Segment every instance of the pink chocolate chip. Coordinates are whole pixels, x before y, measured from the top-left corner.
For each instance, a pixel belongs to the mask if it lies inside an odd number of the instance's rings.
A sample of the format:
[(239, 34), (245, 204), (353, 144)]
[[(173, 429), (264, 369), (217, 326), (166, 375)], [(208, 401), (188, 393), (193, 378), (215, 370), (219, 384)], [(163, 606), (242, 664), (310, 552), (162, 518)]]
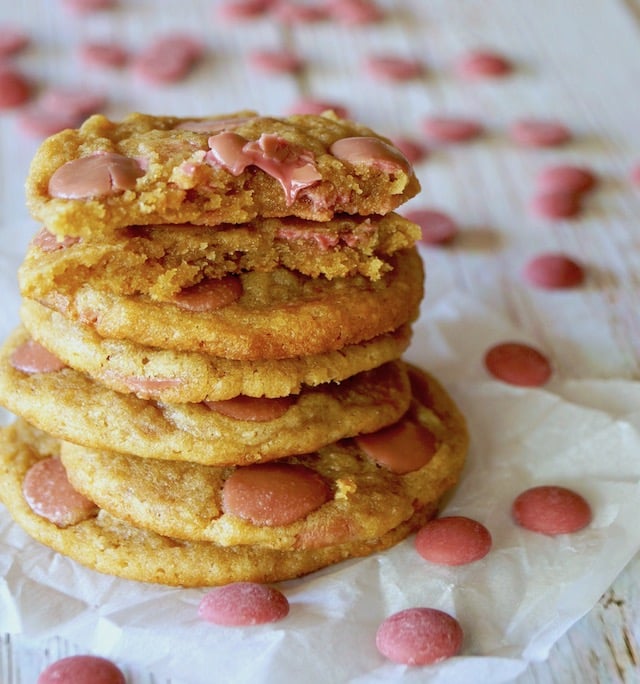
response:
[(282, 186), (288, 206), (292, 204), (301, 190), (315, 184), (323, 178), (317, 170), (313, 154), (277, 135), (263, 133), (257, 141), (249, 141), (235, 133), (225, 131), (209, 138), (210, 151), (205, 158), (208, 163), (220, 166), (236, 176), (241, 174), (249, 166), (256, 166), (277, 180)]
[(286, 49), (272, 50), (266, 50), (254, 50), (249, 55), (249, 62), (254, 68), (263, 72), (280, 74), (285, 73), (291, 74), (300, 71), (303, 67), (303, 60), (297, 55), (291, 51)]
[(373, 0), (326, 0), (326, 5), (331, 17), (341, 23), (351, 26), (359, 26), (379, 22), (384, 18), (384, 14)]
[(199, 603), (198, 615), (206, 621), (225, 626), (249, 626), (279, 621), (287, 616), (289, 612), (289, 602), (285, 595), (276, 588), (253, 582), (237, 582), (210, 590)]
[(418, 78), (424, 74), (424, 65), (418, 60), (406, 57), (382, 54), (368, 56), (364, 62), (364, 66), (368, 73), (381, 80), (392, 81), (404, 81)]
[(399, 150), (377, 138), (365, 136), (358, 136), (339, 139), (330, 146), (330, 153), (337, 158), (352, 164), (366, 164), (386, 170), (391, 173), (398, 169), (408, 174), (411, 173), (411, 166), (408, 161)]
[(237, 468), (225, 482), (222, 492), (222, 505), (225, 512), (249, 521), (255, 525), (268, 526), (288, 525), (302, 519), (328, 501), (331, 496), (330, 488), (325, 481), (317, 472), (303, 465), (276, 463), (267, 463)]
[(95, 515), (98, 510), (94, 503), (75, 490), (70, 484), (65, 469), (58, 457), (49, 457), (34, 464), (27, 472), (23, 481), (22, 489), (24, 497), (28, 505), (35, 513), (62, 528), (74, 525)]
[(503, 77), (510, 73), (512, 69), (510, 61), (503, 56), (495, 52), (486, 50), (475, 50), (462, 55), (455, 64), (455, 70), (458, 75), (467, 80), (474, 80)]
[(13, 26), (3, 25), (0, 28), (0, 58), (10, 57), (20, 52), (27, 47), (30, 41), (29, 36), (21, 29)]
[(468, 142), (480, 136), (483, 131), (483, 127), (481, 123), (475, 120), (460, 117), (448, 116), (430, 116), (422, 120), (422, 130), (429, 139), (435, 142), (445, 143)]
[(438, 663), (459, 653), (462, 646), (463, 632), (457, 620), (445, 612), (425, 607), (418, 607), (404, 610), (390, 616), (381, 623), (376, 634), (376, 645), (380, 653), (393, 662), (408, 665), (428, 665)]
[(441, 211), (425, 209), (418, 209), (405, 212), (404, 216), (420, 226), (422, 233), (420, 240), (422, 243), (431, 245), (448, 243), (452, 241), (458, 233), (458, 225), (449, 215)]
[(526, 147), (553, 147), (562, 145), (571, 140), (572, 136), (570, 129), (564, 124), (558, 121), (526, 118), (515, 121), (511, 126), (509, 130), (509, 136), (514, 143)]
[(591, 509), (587, 501), (579, 494), (569, 489), (560, 486), (546, 485), (532, 488), (521, 493), (514, 501), (512, 507), (512, 515), (517, 524), (531, 531), (549, 535), (566, 534), (576, 532), (589, 525), (592, 519)]
[(133, 67), (141, 78), (153, 84), (169, 84), (174, 83), (185, 78), (203, 55), (204, 47), (198, 39), (189, 35), (177, 34), (171, 34), (157, 38), (146, 47), (134, 58)]
[(416, 549), (421, 556), (428, 561), (439, 564), (451, 566), (464, 565), (480, 559), (487, 555), (491, 548), (492, 542), (491, 535), (484, 525), (467, 517), (459, 516), (437, 518), (429, 522), (418, 531), (415, 540)]
[(31, 98), (31, 86), (25, 76), (15, 69), (11, 67), (0, 65), (0, 110), (10, 109), (22, 106)]
[(253, 18), (261, 16), (267, 13), (274, 4), (275, 0), (226, 0), (217, 7), (217, 13), (219, 17), (229, 20), (241, 20)]
[(397, 474), (404, 474), (418, 470), (427, 464), (435, 454), (437, 449), (436, 439), (432, 432), (420, 424), (408, 419), (402, 419), (396, 423), (373, 433), (359, 435), (355, 438), (358, 445), (371, 460)]
[(83, 118), (89, 115), (97, 112), (104, 107), (106, 100), (105, 96), (99, 93), (91, 92), (83, 89), (73, 88), (48, 88), (39, 99), (38, 104), (43, 110), (53, 113), (60, 113), (79, 118)]
[(538, 387), (544, 385), (551, 378), (552, 370), (548, 359), (536, 349), (526, 344), (515, 342), (504, 342), (490, 348), (485, 355), (484, 360), (485, 366), (491, 375), (500, 380), (509, 384), (525, 387)]
[(578, 194), (588, 192), (594, 188), (597, 183), (597, 179), (594, 173), (586, 167), (567, 164), (561, 164), (544, 168), (536, 178), (536, 187), (540, 192), (559, 193), (576, 193)]
[(70, 10), (81, 14), (114, 8), (116, 4), (116, 0), (63, 0), (63, 5)]
[(75, 128), (80, 125), (81, 121), (77, 116), (66, 112), (50, 112), (36, 105), (21, 112), (18, 119), (18, 123), (22, 131), (30, 136), (42, 138), (52, 135), (66, 129)]
[(15, 369), (28, 374), (45, 373), (56, 372), (66, 367), (65, 364), (57, 357), (40, 344), (33, 339), (29, 339), (14, 350), (10, 358), (10, 363)]
[(328, 10), (324, 7), (320, 5), (302, 5), (290, 0), (279, 0), (275, 5), (273, 13), (278, 20), (286, 24), (302, 24), (320, 21), (328, 18)]
[(293, 103), (289, 109), (292, 114), (303, 114), (320, 115), (324, 112), (329, 111), (333, 111), (339, 118), (348, 118), (348, 111), (346, 107), (335, 102), (310, 98), (303, 98)]
[(79, 46), (79, 58), (87, 65), (103, 68), (119, 68), (124, 66), (129, 59), (129, 51), (122, 45), (115, 42), (86, 42)]
[(145, 174), (138, 160), (115, 153), (105, 152), (91, 155), (67, 162), (56, 170), (50, 178), (48, 187), (49, 193), (52, 197), (68, 199), (79, 199), (101, 197), (113, 195), (135, 187), (137, 179)]
[(584, 271), (581, 265), (566, 255), (558, 253), (546, 253), (533, 258), (526, 263), (523, 273), (525, 279), (534, 286), (545, 289), (561, 289), (572, 288), (582, 284), (584, 280)]
[(79, 242), (80, 238), (76, 237), (66, 236), (61, 240), (45, 228), (43, 226), (34, 237), (31, 242), (32, 245), (39, 248), (44, 252), (52, 252), (67, 248)]
[(640, 164), (636, 164), (629, 170), (629, 178), (632, 184), (636, 186), (640, 187)]
[(114, 663), (104, 658), (88, 655), (78, 655), (67, 657), (57, 661), (49, 666), (39, 675), (36, 684), (126, 684), (124, 675)]
[(238, 276), (228, 275), (222, 278), (205, 280), (195, 285), (184, 289), (174, 297), (174, 303), (182, 309), (197, 312), (213, 311), (229, 305), (237, 301), (242, 295), (243, 291), (242, 282)]
[(579, 193), (570, 192), (542, 191), (534, 195), (530, 203), (530, 211), (535, 215), (549, 220), (553, 220), (574, 218), (579, 215), (582, 209), (581, 197)]
[(405, 136), (397, 136), (392, 139), (393, 145), (402, 153), (411, 164), (415, 164), (425, 160), (428, 155), (428, 151), (424, 145), (413, 138)]
[(255, 397), (241, 395), (231, 399), (222, 401), (205, 401), (206, 406), (216, 412), (236, 420), (242, 420), (256, 422), (266, 422), (274, 420), (283, 416), (295, 402), (294, 397), (281, 397), (277, 398)]

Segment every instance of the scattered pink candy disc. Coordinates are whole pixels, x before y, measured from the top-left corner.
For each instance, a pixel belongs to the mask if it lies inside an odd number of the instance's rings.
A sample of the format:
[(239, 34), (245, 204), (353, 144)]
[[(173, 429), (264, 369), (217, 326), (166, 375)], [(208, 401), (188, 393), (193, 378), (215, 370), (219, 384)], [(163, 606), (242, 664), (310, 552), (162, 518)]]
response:
[(463, 631), (457, 620), (445, 612), (435, 609), (423, 607), (415, 607), (398, 612), (383, 620), (376, 633), (376, 645), (380, 653), (393, 662), (408, 665), (428, 665), (438, 663), (459, 653), (463, 639)]
[(535, 215), (549, 220), (568, 219), (576, 217), (581, 211), (582, 207), (580, 194), (571, 192), (539, 192), (532, 197), (530, 204), (530, 210)]
[(404, 212), (404, 216), (420, 226), (422, 233), (420, 240), (422, 243), (432, 245), (449, 243), (455, 238), (458, 232), (458, 225), (449, 215), (441, 211), (426, 209), (417, 209)]
[(30, 41), (29, 37), (24, 31), (19, 28), (7, 25), (0, 25), (0, 58), (9, 57), (14, 55), (26, 48)]
[(536, 349), (526, 344), (515, 342), (506, 342), (495, 345), (486, 352), (484, 359), (485, 366), (489, 373), (498, 379), (509, 384), (524, 387), (538, 387), (544, 385), (551, 378), (552, 371), (550, 363), (546, 357)]
[(474, 80), (503, 77), (510, 73), (512, 69), (511, 62), (503, 56), (495, 52), (486, 50), (475, 50), (462, 55), (455, 64), (455, 70), (458, 75), (468, 80)]
[(566, 255), (558, 253), (548, 253), (538, 255), (527, 262), (522, 275), (531, 284), (542, 289), (562, 289), (571, 288), (581, 285), (585, 279), (584, 270), (580, 264)]
[(635, 164), (629, 172), (629, 177), (632, 184), (636, 186), (640, 187), (640, 164)]
[(304, 114), (319, 115), (326, 111), (333, 111), (339, 118), (348, 118), (349, 114), (347, 108), (343, 105), (333, 101), (311, 98), (299, 99), (290, 106), (289, 111), (293, 114)]
[(413, 138), (405, 136), (395, 136), (392, 140), (393, 145), (404, 155), (411, 164), (415, 164), (425, 160), (428, 156), (428, 150), (422, 143)]
[(367, 72), (372, 76), (380, 80), (393, 81), (406, 81), (420, 77), (424, 72), (424, 66), (417, 60), (410, 58), (401, 56), (384, 54), (376, 54), (367, 56), (364, 62), (364, 66)]
[(536, 187), (541, 192), (570, 193), (584, 193), (593, 189), (597, 183), (596, 175), (588, 168), (581, 166), (566, 164), (559, 164), (544, 168), (536, 178)]
[(422, 130), (429, 139), (435, 142), (444, 143), (466, 142), (475, 139), (483, 132), (483, 125), (476, 120), (450, 116), (429, 116), (422, 120)]
[(199, 616), (206, 621), (225, 626), (248, 626), (274, 622), (282, 619), (288, 615), (290, 607), (286, 596), (277, 589), (263, 584), (251, 582), (237, 582), (213, 589), (206, 593), (200, 602), (198, 612)]
[(581, 495), (574, 491), (560, 486), (545, 485), (529, 489), (521, 493), (514, 501), (512, 507), (512, 515), (517, 524), (531, 531), (549, 535), (555, 535), (573, 533), (585, 528), (592, 521), (592, 512), (589, 504)]
[(55, 662), (46, 668), (39, 676), (36, 684), (126, 684), (124, 675), (114, 663), (104, 658), (88, 655), (78, 655), (64, 658)]
[(434, 519), (428, 522), (418, 531), (415, 540), (415, 547), (419, 554), (428, 561), (439, 564), (450, 566), (464, 565), (480, 559), (487, 555), (491, 548), (492, 540), (490, 533), (484, 525), (472, 519), (461, 516), (451, 516)]
[(12, 68), (0, 65), (0, 110), (16, 108), (25, 104), (31, 98), (31, 87), (27, 79), (18, 71)]
[(126, 48), (118, 43), (112, 42), (86, 42), (79, 46), (79, 57), (87, 65), (103, 68), (116, 68), (123, 67), (127, 62), (129, 58), (129, 54)]
[(282, 49), (283, 50), (254, 50), (249, 55), (249, 59), (250, 63), (254, 68), (267, 73), (280, 74), (291, 74), (300, 71), (303, 67), (303, 62), (301, 58), (291, 51)]
[(514, 143), (526, 147), (553, 147), (562, 145), (571, 140), (572, 134), (569, 128), (559, 121), (527, 118), (515, 121), (509, 129), (509, 136)]

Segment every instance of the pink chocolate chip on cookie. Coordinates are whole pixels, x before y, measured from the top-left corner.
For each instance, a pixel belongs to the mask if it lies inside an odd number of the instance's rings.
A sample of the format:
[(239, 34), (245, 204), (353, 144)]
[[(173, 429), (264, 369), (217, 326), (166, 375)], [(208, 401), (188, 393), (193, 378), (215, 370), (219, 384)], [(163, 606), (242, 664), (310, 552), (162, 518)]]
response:
[(526, 344), (515, 342), (504, 342), (491, 347), (486, 353), (484, 359), (485, 366), (491, 375), (500, 380), (509, 384), (525, 387), (538, 387), (544, 385), (551, 378), (552, 370), (549, 361), (543, 354), (536, 349)]
[(240, 395), (231, 399), (218, 401), (204, 401), (205, 405), (212, 410), (225, 416), (238, 420), (257, 422), (266, 422), (274, 420), (283, 416), (296, 401), (292, 396), (271, 398)]
[(237, 582), (210, 590), (201, 600), (198, 609), (198, 614), (203, 620), (224, 626), (249, 626), (279, 621), (287, 616), (290, 608), (288, 600), (284, 594), (276, 588), (253, 582)]
[(25, 500), (35, 513), (62, 528), (74, 525), (95, 515), (98, 509), (94, 503), (79, 493), (71, 486), (64, 467), (58, 457), (49, 457), (34, 464), (27, 472), (24, 479), (22, 489)]
[(435, 436), (425, 427), (409, 419), (402, 419), (396, 423), (373, 433), (359, 435), (356, 439), (357, 444), (373, 461), (397, 474), (404, 474), (418, 470), (427, 464), (436, 452), (437, 444)]
[(411, 167), (409, 162), (399, 150), (377, 138), (365, 136), (357, 136), (339, 139), (330, 146), (331, 154), (342, 161), (354, 164), (365, 164), (385, 169), (391, 172), (395, 169), (399, 169), (407, 173), (411, 173)]
[(514, 501), (512, 507), (512, 515), (517, 524), (531, 531), (553, 536), (554, 535), (573, 533), (578, 531), (589, 525), (592, 519), (591, 509), (587, 501), (579, 494), (567, 488), (553, 485), (545, 485), (529, 489), (521, 493)]
[(434, 519), (425, 524), (418, 532), (415, 539), (415, 547), (419, 554), (426, 560), (434, 563), (451, 566), (463, 565), (479, 560), (487, 555), (491, 548), (492, 542), (491, 535), (484, 525), (467, 517), (459, 516), (451, 516)]
[(234, 275), (228, 275), (221, 278), (204, 280), (193, 286), (184, 289), (176, 294), (173, 301), (179, 307), (186, 310), (200, 312), (212, 311), (232, 304), (242, 296), (243, 290), (242, 283), (239, 277)]
[(15, 369), (28, 374), (55, 372), (65, 368), (65, 364), (56, 356), (40, 344), (33, 339), (29, 339), (14, 350), (10, 358), (10, 363)]
[(76, 655), (61, 659), (48, 666), (38, 677), (36, 684), (126, 684), (125, 677), (119, 668), (112, 662), (104, 658), (90, 655)]
[(445, 612), (435, 609), (423, 607), (417, 607), (400, 611), (386, 618), (380, 625), (376, 633), (376, 645), (381, 654), (393, 662), (408, 665), (429, 665), (437, 663), (458, 654), (462, 646), (463, 632), (457, 620)]
[(137, 179), (145, 174), (138, 160), (115, 153), (107, 152), (100, 152), (67, 162), (57, 169), (50, 178), (48, 187), (49, 193), (52, 197), (71, 199), (81, 199), (114, 195), (135, 187)]
[(222, 492), (222, 505), (225, 513), (231, 513), (256, 525), (273, 526), (288, 525), (301, 519), (324, 504), (331, 496), (330, 488), (319, 474), (306, 466), (293, 464), (266, 463), (237, 468), (225, 482)]

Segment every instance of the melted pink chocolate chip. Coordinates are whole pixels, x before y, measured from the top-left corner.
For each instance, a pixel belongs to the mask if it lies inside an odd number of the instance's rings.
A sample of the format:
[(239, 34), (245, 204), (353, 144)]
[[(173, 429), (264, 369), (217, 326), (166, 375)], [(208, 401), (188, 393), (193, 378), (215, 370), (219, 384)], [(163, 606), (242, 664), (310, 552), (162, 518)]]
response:
[(407, 419), (403, 419), (395, 424), (370, 434), (359, 435), (356, 439), (357, 444), (371, 460), (397, 474), (404, 474), (418, 470), (427, 464), (434, 455), (437, 449), (437, 443), (434, 435), (426, 427)]
[(276, 588), (253, 582), (237, 582), (210, 590), (202, 599), (199, 605), (198, 614), (202, 619), (219, 625), (230, 626), (247, 626), (274, 622), (282, 619), (289, 614), (289, 602), (285, 595)]
[(68, 199), (81, 199), (114, 195), (135, 187), (137, 178), (145, 174), (138, 160), (115, 153), (104, 152), (91, 155), (67, 162), (56, 170), (49, 180), (49, 193), (52, 197)]
[(222, 506), (224, 511), (249, 521), (255, 525), (272, 526), (288, 525), (302, 519), (328, 501), (331, 496), (330, 488), (322, 477), (315, 471), (302, 465), (274, 463), (247, 466), (236, 469), (224, 484), (222, 494)]
[(61, 241), (47, 229), (43, 226), (34, 237), (31, 244), (46, 253), (60, 250), (71, 246), (78, 243), (81, 239), (77, 237), (65, 236)]
[(300, 191), (318, 182), (322, 178), (316, 167), (312, 153), (295, 146), (279, 136), (271, 134), (264, 134), (256, 141), (248, 141), (241, 136), (232, 132), (223, 132), (209, 138), (210, 152), (207, 153), (206, 161), (211, 164), (220, 166), (236, 176), (240, 175), (248, 166), (255, 166), (279, 181), (285, 193), (287, 204), (291, 205)]
[(39, 676), (36, 684), (126, 684), (124, 675), (114, 663), (104, 658), (88, 655), (77, 655), (67, 657), (57, 661), (46, 668)]
[(25, 500), (34, 513), (63, 528), (80, 522), (96, 515), (98, 509), (95, 504), (74, 489), (69, 482), (66, 472), (59, 458), (55, 457), (49, 457), (34, 464), (27, 472), (23, 481), (22, 489)]
[(337, 158), (352, 164), (365, 164), (380, 168), (392, 173), (396, 170), (400, 170), (407, 174), (411, 174), (411, 165), (399, 150), (377, 138), (365, 136), (358, 136), (339, 139), (330, 146), (330, 153)]
[(257, 422), (266, 422), (274, 420), (284, 415), (295, 402), (293, 397), (268, 398), (264, 397), (252, 397), (244, 395), (240, 395), (231, 399), (222, 401), (204, 401), (205, 405), (212, 410), (233, 419)]
[(183, 379), (173, 378), (151, 378), (128, 376), (121, 376), (118, 374), (106, 372), (107, 376), (117, 377), (131, 392), (142, 398), (154, 398), (164, 390), (175, 388), (184, 384)]
[(65, 364), (56, 356), (40, 344), (33, 339), (29, 339), (14, 350), (10, 358), (10, 363), (15, 369), (28, 374), (45, 373), (55, 372), (65, 368)]
[(512, 515), (517, 524), (531, 531), (549, 535), (557, 535), (577, 532), (590, 524), (592, 517), (591, 509), (587, 501), (579, 494), (567, 488), (551, 485), (533, 487), (521, 493), (514, 501), (512, 507)]
[(234, 275), (229, 275), (222, 278), (205, 280), (193, 286), (184, 289), (175, 296), (173, 302), (182, 309), (197, 312), (206, 312), (222, 308), (231, 304), (239, 299), (243, 292), (242, 283), (239, 277)]
[(408, 665), (428, 665), (437, 663), (456, 655), (462, 647), (463, 631), (457, 620), (446, 613), (432, 608), (418, 607), (404, 610), (391, 615), (382, 622), (376, 633), (376, 645), (381, 654), (396, 663)]
[(415, 539), (415, 547), (419, 554), (427, 561), (443, 565), (452, 566), (464, 565), (479, 560), (487, 555), (492, 545), (492, 538), (486, 527), (477, 521), (461, 516), (450, 516), (432, 520), (425, 524), (418, 532)]

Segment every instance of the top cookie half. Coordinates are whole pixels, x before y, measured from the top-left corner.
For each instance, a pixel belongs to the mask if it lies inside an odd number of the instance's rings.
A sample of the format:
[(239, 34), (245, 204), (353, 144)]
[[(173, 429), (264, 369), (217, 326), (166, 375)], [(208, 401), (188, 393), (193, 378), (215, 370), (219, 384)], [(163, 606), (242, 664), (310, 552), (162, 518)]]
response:
[(322, 115), (295, 115), (281, 118), (265, 117), (250, 113), (202, 119), (151, 116), (135, 113), (116, 123), (99, 114), (91, 117), (78, 129), (65, 130), (45, 140), (34, 157), (26, 185), (27, 204), (33, 216), (56, 235), (98, 238), (124, 226), (166, 223), (189, 223), (201, 225), (240, 224), (258, 217), (270, 218), (292, 216), (315, 221), (329, 221), (335, 214), (384, 215), (418, 193), (420, 185), (407, 159), (386, 139), (360, 124), (338, 118), (330, 112)]

